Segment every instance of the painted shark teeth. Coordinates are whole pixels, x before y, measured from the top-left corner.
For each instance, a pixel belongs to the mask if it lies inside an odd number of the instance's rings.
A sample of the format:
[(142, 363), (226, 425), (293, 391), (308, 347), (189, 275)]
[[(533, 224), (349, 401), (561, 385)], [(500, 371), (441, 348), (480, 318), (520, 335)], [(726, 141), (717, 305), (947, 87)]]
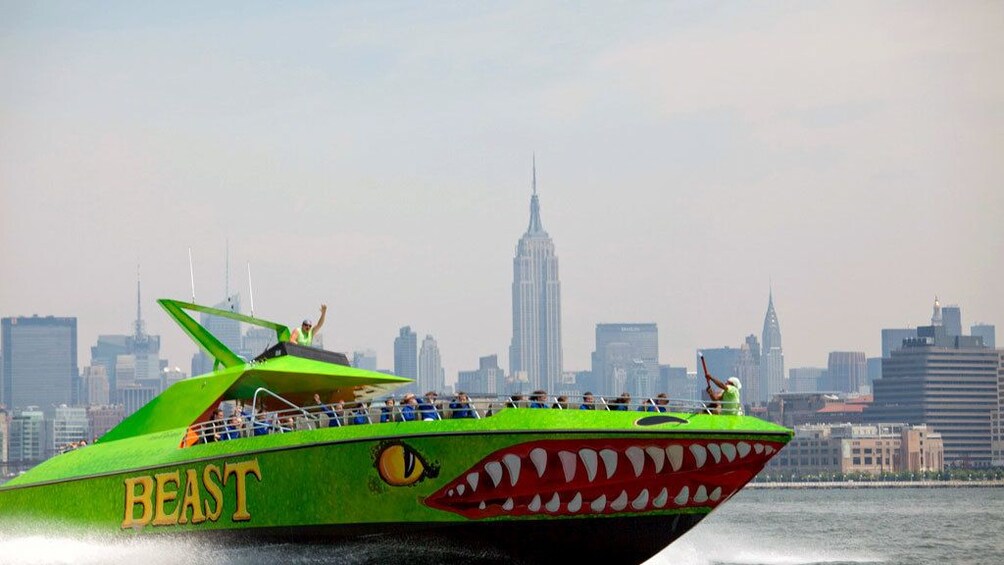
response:
[(618, 455), (616, 451), (609, 449), (605, 449), (598, 452), (604, 464), (606, 478), (609, 479), (613, 476), (616, 471), (618, 459)]
[(508, 454), (503, 457), (503, 460), (509, 472), (510, 486), (515, 486), (518, 480), (521, 468), (521, 458), (513, 454)]
[(651, 457), (655, 466), (656, 473), (660, 473), (665, 463), (666, 452), (664, 449), (657, 447), (651, 446), (645, 448), (645, 452)]
[(681, 506), (687, 503), (689, 496), (689, 488), (685, 485), (674, 499), (674, 501), (676, 504)]
[(770, 445), (765, 445), (764, 450), (765, 454), (769, 455), (774, 453), (776, 451), (774, 447)]
[(659, 508), (663, 508), (666, 504), (668, 500), (668, 490), (664, 487), (656, 497), (652, 501), (654, 507)]
[(560, 451), (558, 455), (562, 464), (562, 468), (564, 473), (565, 481), (567, 483), (571, 482), (574, 478), (577, 466), (575, 453), (567, 451)]
[(547, 460), (547, 451), (541, 448), (536, 448), (530, 451), (529, 457), (537, 472), (538, 478), (542, 477), (546, 468)]
[(539, 494), (536, 494), (528, 506), (528, 509), (532, 512), (539, 512), (541, 505), (541, 499)]
[(568, 504), (568, 511), (574, 513), (578, 512), (581, 508), (582, 502), (582, 498), (581, 493), (577, 492), (573, 498)]
[(545, 504), (545, 508), (550, 512), (554, 513), (558, 511), (560, 507), (560, 501), (558, 493), (554, 493), (553, 497)]
[(480, 474), (476, 472), (472, 472), (467, 475), (466, 479), (471, 488), (471, 492), (476, 492), (479, 480)]
[(459, 496), (463, 496), (463, 495), (466, 490), (466, 486), (462, 483), (458, 485), (457, 485), (456, 489)]
[(632, 508), (636, 510), (643, 510), (646, 506), (648, 502), (649, 498), (649, 493), (647, 489), (643, 489), (635, 499), (631, 503)]
[(718, 501), (720, 498), (722, 493), (722, 489), (721, 487), (717, 487), (709, 494), (709, 499), (713, 501)]
[(740, 458), (744, 458), (750, 453), (751, 447), (749, 443), (745, 442), (739, 442), (736, 446), (738, 453)]
[(760, 454), (764, 451), (764, 446), (760, 443), (756, 443), (753, 447), (756, 454)]
[(721, 457), (721, 450), (718, 444), (713, 443), (709, 443), (706, 447), (708, 451), (712, 456), (716, 464), (720, 463)]
[(643, 471), (645, 459), (645, 451), (638, 447), (629, 447), (625, 453), (633, 468), (635, 478), (639, 477)]
[(606, 496), (601, 494), (598, 498), (593, 501), (590, 505), (590, 509), (595, 512), (601, 512), (605, 508), (606, 504)]
[(720, 445), (722, 453), (729, 462), (735, 461), (737, 450), (736, 446), (730, 443), (723, 443)]
[(699, 444), (691, 444), (689, 448), (695, 459), (695, 464), (697, 468), (701, 468), (705, 464), (707, 456), (707, 451), (705, 447)]
[(683, 454), (684, 454), (682, 445), (671, 445), (665, 448), (667, 456), (674, 472), (680, 470), (683, 462)]
[(591, 449), (579, 449), (579, 455), (586, 469), (588, 481), (592, 482), (595, 478), (597, 470), (597, 452)]
[(514, 502), (512, 498), (507, 498), (507, 500), (503, 503), (502, 508), (502, 509), (506, 511), (510, 511), (513, 510), (514, 506)]
[(628, 501), (628, 497), (627, 492), (623, 490), (620, 494), (615, 500), (610, 503), (610, 508), (615, 511), (622, 511), (627, 505)]
[(708, 498), (707, 493), (706, 487), (703, 485), (699, 485), (693, 497), (693, 502), (700, 503), (706, 502)]
[(502, 477), (502, 467), (500, 463), (496, 461), (492, 461), (485, 465), (485, 469), (488, 474), (492, 480), (493, 486), (498, 487), (501, 481)]

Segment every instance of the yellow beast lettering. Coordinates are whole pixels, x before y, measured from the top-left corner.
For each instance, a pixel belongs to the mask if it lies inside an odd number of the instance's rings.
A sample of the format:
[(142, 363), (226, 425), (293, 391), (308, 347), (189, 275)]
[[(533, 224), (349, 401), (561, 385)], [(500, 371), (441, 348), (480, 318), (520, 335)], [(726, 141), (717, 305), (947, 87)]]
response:
[[(235, 511), (231, 517), (233, 521), (249, 521), (253, 518), (248, 507), (247, 486), (247, 476), (252, 475), (261, 483), (262, 475), (257, 459), (233, 463), (225, 463), (222, 472), (218, 465), (208, 464), (200, 471), (191, 468), (124, 479), (125, 494), (123, 528), (141, 528), (147, 525), (160, 526), (170, 526), (202, 523), (206, 521), (216, 522), (220, 518), (227, 500), (233, 500)], [(226, 488), (229, 482), (235, 483), (232, 491)], [(230, 481), (231, 475), (236, 480)]]

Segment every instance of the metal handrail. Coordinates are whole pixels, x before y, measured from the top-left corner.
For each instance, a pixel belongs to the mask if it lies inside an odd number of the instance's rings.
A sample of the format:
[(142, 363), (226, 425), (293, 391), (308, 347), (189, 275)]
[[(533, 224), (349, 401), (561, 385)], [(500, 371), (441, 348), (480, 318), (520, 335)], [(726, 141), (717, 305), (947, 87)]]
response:
[(259, 392), (263, 392), (279, 400), (289, 406), (301, 412), (309, 418), (310, 416), (306, 410), (264, 387), (258, 387), (254, 393), (252, 401), (252, 417), (257, 416), (257, 407), (258, 405), (257, 400)]

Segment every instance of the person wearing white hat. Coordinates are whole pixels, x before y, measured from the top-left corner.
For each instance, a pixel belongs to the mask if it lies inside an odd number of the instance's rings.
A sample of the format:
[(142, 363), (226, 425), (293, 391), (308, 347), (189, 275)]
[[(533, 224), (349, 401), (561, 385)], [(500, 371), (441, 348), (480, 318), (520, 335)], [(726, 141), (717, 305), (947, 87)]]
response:
[[(741, 383), (737, 377), (731, 377), (724, 383), (719, 380), (710, 374), (706, 374), (706, 379), (708, 382), (707, 391), (712, 400), (720, 403), (720, 414), (727, 415), (742, 415), (743, 411), (739, 392), (742, 387)], [(712, 382), (722, 390), (715, 392), (712, 388)]]
[(320, 331), (325, 319), (327, 306), (324, 304), (321, 305), (321, 314), (315, 327), (310, 319), (304, 319), (300, 327), (294, 329), (289, 340), (292, 343), (308, 347), (312, 345), (312, 340), (316, 332)]

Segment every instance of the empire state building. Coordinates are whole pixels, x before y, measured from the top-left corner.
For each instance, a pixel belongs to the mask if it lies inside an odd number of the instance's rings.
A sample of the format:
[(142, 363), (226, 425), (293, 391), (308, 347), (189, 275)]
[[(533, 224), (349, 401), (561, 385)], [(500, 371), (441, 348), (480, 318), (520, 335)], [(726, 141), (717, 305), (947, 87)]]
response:
[(553, 390), (562, 373), (562, 360), (560, 286), (558, 275), (558, 261), (551, 238), (543, 228), (540, 217), (540, 209), (536, 186), (536, 173), (534, 160), (529, 226), (517, 244), (513, 265), (514, 277), (512, 288), (513, 302), (513, 334), (509, 352), (510, 372), (514, 381), (512, 393), (522, 388), (522, 379), (526, 379), (526, 386), (529, 390), (540, 389)]

